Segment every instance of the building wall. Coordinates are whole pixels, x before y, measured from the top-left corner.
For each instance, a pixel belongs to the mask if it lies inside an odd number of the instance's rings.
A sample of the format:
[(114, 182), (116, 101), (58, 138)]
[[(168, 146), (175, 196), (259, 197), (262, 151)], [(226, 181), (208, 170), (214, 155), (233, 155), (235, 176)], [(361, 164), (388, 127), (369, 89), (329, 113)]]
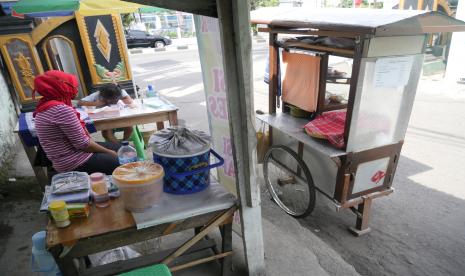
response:
[(15, 126), (17, 121), (17, 116), (9, 91), (4, 75), (0, 73), (0, 183), (3, 179), (6, 168), (5, 166), (7, 161), (11, 160), (10, 157), (12, 156), (15, 145), (16, 140), (16, 136), (13, 132)]

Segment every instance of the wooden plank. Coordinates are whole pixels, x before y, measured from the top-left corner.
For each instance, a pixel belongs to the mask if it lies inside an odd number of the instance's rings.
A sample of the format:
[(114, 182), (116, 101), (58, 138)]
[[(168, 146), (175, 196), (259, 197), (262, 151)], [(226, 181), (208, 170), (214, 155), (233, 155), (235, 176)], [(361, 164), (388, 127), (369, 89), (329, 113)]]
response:
[(306, 43), (300, 42), (287, 42), (283, 43), (284, 47), (294, 47), (312, 50), (325, 52), (329, 53), (333, 55), (339, 55), (345, 57), (353, 57), (354, 55), (354, 51), (355, 50), (334, 48), (326, 46), (314, 45)]
[[(88, 268), (83, 271), (82, 275), (90, 275), (94, 276), (101, 275), (113, 275), (124, 272), (158, 263), (159, 263), (168, 256), (174, 249), (168, 249), (162, 251), (127, 260), (119, 261), (99, 266)], [(182, 256), (184, 256), (214, 247), (216, 244), (214, 240), (201, 240), (184, 253)]]
[(258, 28), (258, 32), (266, 32), (280, 34), (289, 34), (304, 35), (308, 35), (337, 37), (346, 38), (355, 38), (361, 35), (360, 33), (353, 32), (326, 31), (314, 29), (294, 29), (274, 28)]
[(219, 226), (223, 221), (232, 216), (236, 209), (236, 207), (232, 207), (221, 215), (221, 216), (201, 230), (199, 233), (180, 247), (169, 256), (165, 259), (164, 259), (162, 263), (167, 265), (171, 263), (174, 259), (180, 256), (197, 242), (207, 235), (212, 229)]
[(191, 267), (197, 265), (212, 261), (222, 258), (226, 258), (230, 256), (232, 256), (233, 252), (231, 251), (227, 251), (229, 252), (226, 252), (209, 257), (193, 261), (185, 264), (172, 267), (170, 269), (171, 272), (174, 272)]
[[(151, 239), (162, 236), (165, 230), (171, 223), (164, 224), (138, 230), (134, 227), (132, 228), (114, 232), (107, 232), (106, 234), (92, 237), (87, 239), (82, 239), (77, 242), (68, 254), (72, 257), (79, 257), (102, 251), (111, 249)], [(196, 227), (205, 225), (210, 219), (221, 211), (211, 213), (190, 218), (177, 225), (177, 228), (172, 229), (171, 233), (175, 233)]]
[(113, 199), (109, 207), (103, 208), (96, 208), (95, 206), (91, 206), (90, 217), (88, 218), (73, 219), (71, 225), (65, 228), (57, 228), (53, 223), (49, 222), (47, 229), (47, 246), (52, 247), (61, 244), (71, 244), (79, 240), (104, 234), (109, 232), (113, 232), (131, 228), (135, 229), (135, 223), (131, 213), (125, 210), (123, 200), (121, 199)]
[(276, 113), (276, 107), (277, 101), (276, 97), (277, 93), (278, 83), (277, 65), (279, 61), (278, 56), (278, 48), (275, 43), (277, 38), (277, 34), (270, 34), (269, 37), (269, 104), (268, 113), (272, 114)]
[(368, 44), (367, 42), (365, 45), (365, 38), (356, 44), (354, 52), (353, 62), (351, 76), (350, 84), (349, 95), (347, 106), (346, 118), (344, 132), (344, 137), (345, 145), (347, 145), (350, 129), (352, 117), (352, 113), (354, 108), (356, 94), (358, 87), (358, 80), (360, 72), (362, 54), (364, 49)]
[(317, 108), (317, 112), (322, 112), (324, 109), (326, 105), (325, 103), (326, 99), (326, 84), (328, 65), (328, 61), (329, 59), (327, 54), (324, 54), (320, 56), (320, 69), (319, 76), (320, 74), (319, 83), (318, 97)]
[(168, 112), (164, 112), (156, 114), (145, 114), (128, 117), (121, 117), (104, 119), (94, 120), (94, 125), (97, 130), (101, 130), (117, 128), (126, 127), (132, 126), (140, 124), (146, 124), (158, 122), (168, 121), (169, 117)]
[(252, 113), (253, 103), (253, 93), (252, 66), (250, 24), (249, 12), (250, 8), (249, 1), (216, 0), (219, 18), (219, 25), (223, 54), (223, 61), (227, 91), (228, 111), (231, 137), (233, 142), (233, 154), (236, 176), (237, 193), (240, 203), (241, 224), (247, 268), (249, 275), (265, 275), (265, 269), (260, 202), (260, 192), (255, 173), (256, 156), (255, 152), (256, 146), (256, 135), (254, 125), (254, 117)]

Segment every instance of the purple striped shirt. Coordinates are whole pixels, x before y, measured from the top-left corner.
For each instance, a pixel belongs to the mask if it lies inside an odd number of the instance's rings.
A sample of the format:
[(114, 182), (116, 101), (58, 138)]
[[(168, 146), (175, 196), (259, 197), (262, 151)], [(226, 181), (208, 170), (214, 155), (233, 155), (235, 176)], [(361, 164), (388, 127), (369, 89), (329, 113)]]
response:
[(88, 160), (93, 154), (82, 150), (90, 144), (90, 137), (87, 136), (80, 123), (73, 108), (66, 105), (58, 105), (50, 108), (45, 111), (38, 113), (35, 118), (35, 124), (38, 138), (43, 149), (53, 164), (54, 169), (60, 172), (70, 171), (78, 167)]

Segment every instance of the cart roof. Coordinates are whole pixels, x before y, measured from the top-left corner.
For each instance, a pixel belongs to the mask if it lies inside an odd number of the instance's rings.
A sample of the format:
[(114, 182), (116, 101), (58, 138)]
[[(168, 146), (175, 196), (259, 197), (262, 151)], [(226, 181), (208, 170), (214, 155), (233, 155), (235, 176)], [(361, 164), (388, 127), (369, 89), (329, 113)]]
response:
[(262, 8), (251, 12), (251, 22), (258, 24), (266, 24), (273, 28), (282, 28), (286, 29), (307, 28), (329, 31), (348, 32), (362, 34), (371, 34), (377, 36), (414, 35), (426, 33), (442, 32), (465, 31), (465, 22), (456, 19), (438, 12), (428, 11), (406, 10), (367, 9), (359, 8), (355, 9), (329, 8), (316, 9), (296, 8), (289, 8), (273, 7), (271, 8)]

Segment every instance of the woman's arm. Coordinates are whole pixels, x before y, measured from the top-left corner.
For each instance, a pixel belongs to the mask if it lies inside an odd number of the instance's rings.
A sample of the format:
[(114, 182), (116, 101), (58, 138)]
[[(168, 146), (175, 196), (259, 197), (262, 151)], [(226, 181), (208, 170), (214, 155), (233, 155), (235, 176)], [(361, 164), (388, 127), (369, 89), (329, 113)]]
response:
[(100, 106), (105, 105), (105, 102), (101, 101), (102, 100), (94, 101), (87, 101), (79, 100), (78, 102), (78, 106)]
[(133, 99), (129, 96), (125, 96), (127, 97), (124, 97), (120, 100), (122, 100), (124, 104), (128, 105), (132, 105), (134, 103)]
[(61, 109), (60, 116), (57, 117), (55, 122), (64, 134), (73, 147), (76, 149), (87, 152), (95, 152), (108, 153), (117, 157), (117, 153), (102, 146), (96, 143), (87, 135), (79, 121), (74, 110), (70, 107), (64, 106)]
[(82, 150), (86, 152), (90, 152), (99, 153), (97, 152), (103, 153), (107, 153), (117, 157), (117, 153), (114, 151), (106, 148), (93, 141), (94, 140), (90, 139), (88, 146), (82, 149)]

